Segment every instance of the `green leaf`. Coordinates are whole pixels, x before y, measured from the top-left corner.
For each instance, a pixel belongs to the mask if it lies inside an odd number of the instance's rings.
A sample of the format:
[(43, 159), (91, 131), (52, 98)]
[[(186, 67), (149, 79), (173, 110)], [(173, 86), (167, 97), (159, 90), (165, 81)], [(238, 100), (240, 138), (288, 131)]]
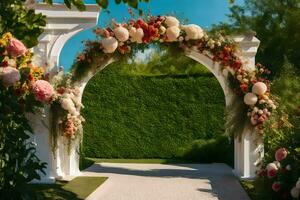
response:
[(138, 8), (138, 0), (129, 0), (128, 3), (129, 6), (136, 9)]
[(74, 0), (73, 3), (76, 7), (78, 10), (83, 11), (86, 9), (84, 2), (81, 0)]
[(103, 8), (106, 9), (108, 6), (108, 0), (96, 0), (97, 4)]
[(64, 2), (67, 7), (67, 8), (71, 9), (71, 1), (69, 0), (64, 0)]
[(43, 0), (43, 2), (44, 2), (51, 5), (53, 4), (53, 0)]
[(143, 16), (143, 10), (139, 9), (139, 15), (142, 16)]
[(116, 5), (117, 4), (119, 4), (123, 1), (119, 0), (115, 0)]

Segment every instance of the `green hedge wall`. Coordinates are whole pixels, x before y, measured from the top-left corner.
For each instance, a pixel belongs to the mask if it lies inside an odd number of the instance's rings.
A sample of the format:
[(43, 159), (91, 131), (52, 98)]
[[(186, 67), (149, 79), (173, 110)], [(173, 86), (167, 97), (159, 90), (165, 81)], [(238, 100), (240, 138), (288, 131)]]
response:
[(224, 116), (225, 100), (223, 92), (219, 84), (213, 75), (206, 73), (189, 76), (184, 75), (180, 76), (157, 76), (153, 77), (139, 76), (132, 76), (118, 73), (120, 66), (114, 65), (110, 65), (109, 67), (96, 75), (90, 80), (84, 92), (83, 101), (84, 106), (83, 115), (86, 120), (84, 126), (83, 153), (88, 157), (111, 158), (179, 158), (186, 154), (192, 155), (191, 150), (194, 142), (201, 139), (209, 141), (212, 139), (224, 134)]

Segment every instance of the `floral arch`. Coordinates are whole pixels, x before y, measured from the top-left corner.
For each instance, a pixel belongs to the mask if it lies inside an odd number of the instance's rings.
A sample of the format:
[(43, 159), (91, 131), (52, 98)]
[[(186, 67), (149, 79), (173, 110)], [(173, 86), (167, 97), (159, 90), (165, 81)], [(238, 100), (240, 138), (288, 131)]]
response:
[[(50, 182), (58, 178), (65, 178), (69, 176), (76, 176), (80, 174), (79, 167), (79, 154), (80, 138), (72, 139), (76, 131), (81, 130), (81, 119), (80, 112), (82, 95), (87, 82), (98, 72), (111, 63), (152, 42), (180, 47), (186, 55), (202, 64), (214, 74), (224, 91), (227, 109), (233, 109), (234, 113), (238, 111), (233, 108), (241, 101), (248, 111), (244, 114), (249, 117), (246, 124), (234, 133), (240, 137), (235, 137), (234, 152), (234, 172), (237, 176), (247, 178), (254, 177), (256, 169), (263, 156), (263, 145), (262, 141), (263, 123), (276, 107), (270, 96), (269, 83), (265, 78), (266, 69), (260, 65), (255, 65), (255, 57), (259, 42), (252, 33), (244, 36), (228, 37), (220, 35), (211, 36), (206, 33), (197, 25), (185, 25), (181, 26), (176, 18), (169, 16), (167, 17), (152, 17), (147, 20), (133, 20), (123, 24), (114, 23), (110, 28), (94, 30), (100, 40), (87, 42), (86, 49), (78, 56), (77, 61), (73, 67), (71, 75), (63, 85), (59, 85), (57, 89), (61, 104), (57, 107), (67, 112), (69, 117), (65, 116), (56, 116), (57, 110), (53, 110), (54, 105), (46, 110), (46, 120), (41, 120), (39, 115), (31, 117), (32, 125), (36, 133), (32, 138), (38, 144), (37, 153), (42, 160), (48, 163), (47, 173), (43, 177), (42, 182)], [(48, 63), (47, 69), (50, 75), (58, 71), (58, 59), (61, 49), (69, 38), (80, 31), (95, 26), (98, 19), (99, 7), (92, 5), (88, 6), (86, 12), (81, 13), (74, 10), (68, 10), (62, 4), (51, 7), (44, 5), (37, 5), (36, 10), (46, 15), (49, 27), (40, 39), (40, 43), (34, 50), (39, 62)], [(57, 136), (54, 140), (49, 139), (54, 129)], [(70, 140), (73, 140), (73, 145), (69, 146)], [(53, 151), (53, 141), (56, 148)]]

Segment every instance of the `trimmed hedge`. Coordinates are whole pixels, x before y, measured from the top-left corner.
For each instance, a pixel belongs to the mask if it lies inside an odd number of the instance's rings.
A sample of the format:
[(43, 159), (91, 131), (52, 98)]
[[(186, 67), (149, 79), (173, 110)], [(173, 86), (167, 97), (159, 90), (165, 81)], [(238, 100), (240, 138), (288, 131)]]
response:
[[(219, 84), (213, 75), (205, 73), (191, 76), (156, 76), (152, 77), (140, 76), (133, 76), (120, 74), (120, 66), (114, 65), (110, 65), (109, 67), (93, 77), (88, 84), (84, 92), (83, 99), (84, 108), (83, 115), (86, 120), (84, 127), (83, 152), (87, 157), (110, 158), (179, 158), (185, 155), (194, 155), (190, 152), (194, 141), (203, 140), (210, 140), (224, 134), (224, 126), (225, 122), (224, 117), (225, 100), (223, 92)], [(215, 146), (222, 152), (221, 147)]]

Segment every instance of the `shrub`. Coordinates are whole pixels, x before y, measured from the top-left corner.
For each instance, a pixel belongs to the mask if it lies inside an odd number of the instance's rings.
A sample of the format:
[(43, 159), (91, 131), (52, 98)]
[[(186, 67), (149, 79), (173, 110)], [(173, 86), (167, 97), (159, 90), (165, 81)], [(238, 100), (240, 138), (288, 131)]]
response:
[[(83, 103), (86, 107), (83, 111), (83, 115), (86, 119), (84, 126), (83, 150), (86, 156), (90, 157), (113, 158), (177, 158), (182, 156), (193, 141), (201, 139), (208, 140), (224, 133), (224, 111), (225, 105), (223, 92), (217, 81), (212, 74), (194, 74), (189, 76), (185, 75), (145, 76), (133, 76), (126, 74), (120, 74), (121, 65), (117, 63), (97, 75), (90, 81), (85, 90), (83, 97)], [(211, 142), (210, 146), (216, 143)]]

